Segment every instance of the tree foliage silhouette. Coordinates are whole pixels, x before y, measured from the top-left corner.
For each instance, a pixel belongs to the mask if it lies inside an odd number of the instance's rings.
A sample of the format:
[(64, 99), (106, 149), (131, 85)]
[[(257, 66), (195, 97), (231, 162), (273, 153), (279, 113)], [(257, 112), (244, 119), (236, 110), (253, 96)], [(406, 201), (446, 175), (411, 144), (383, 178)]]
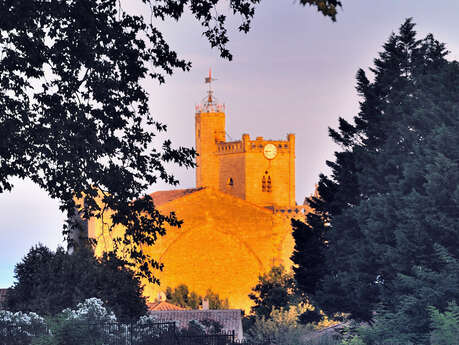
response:
[(140, 281), (130, 269), (121, 268), (117, 258), (107, 254), (98, 259), (94, 257), (92, 251), (86, 248), (80, 248), (72, 254), (68, 254), (63, 248), (58, 248), (55, 253), (43, 245), (37, 245), (30, 250), (23, 259), (15, 268), (15, 284), (7, 293), (7, 308), (12, 311), (22, 311), (35, 312), (41, 315), (56, 315), (66, 308), (72, 308), (89, 298), (96, 297), (105, 302), (120, 320), (134, 320), (147, 313), (146, 299), (142, 296), (142, 290)]
[(295, 306), (301, 301), (301, 297), (298, 292), (295, 280), (292, 272), (287, 272), (283, 265), (272, 267), (270, 271), (264, 274), (259, 276), (259, 281), (252, 289), (252, 293), (249, 294), (249, 298), (253, 301), (254, 304), (251, 308), (251, 313), (259, 318), (263, 317), (268, 318), (273, 309), (281, 309), (288, 310), (292, 305)]
[(209, 309), (229, 309), (229, 304), (228, 299), (221, 299), (219, 295), (210, 289), (207, 290), (205, 295), (202, 296), (193, 291), (190, 291), (187, 285), (181, 284), (173, 288), (167, 286), (165, 294), (167, 301), (171, 303), (179, 306), (185, 308), (195, 309), (199, 309), (205, 299), (209, 302)]
[[(220, 0), (140, 0), (151, 12), (145, 17), (127, 13), (118, 0), (1, 0), (0, 8), (0, 193), (13, 189), (12, 178), (28, 178), (45, 190), (50, 197), (60, 200), (60, 209), (67, 213), (70, 222), (64, 229), (67, 237), (77, 213), (85, 219), (101, 217), (105, 209), (112, 209), (110, 229), (119, 225), (125, 228), (124, 236), (115, 238), (113, 250), (142, 276), (156, 282), (153, 271), (163, 266), (142, 250), (142, 245), (152, 245), (165, 231), (165, 225), (179, 226), (180, 222), (174, 214), (162, 215), (154, 207), (153, 201), (146, 192), (147, 187), (161, 179), (173, 185), (177, 184), (176, 178), (166, 170), (165, 163), (174, 163), (187, 167), (194, 167), (195, 150), (182, 147), (174, 148), (169, 140), (165, 140), (160, 148), (154, 144), (155, 135), (166, 130), (166, 126), (156, 120), (149, 110), (147, 93), (141, 83), (148, 78), (164, 83), (164, 76), (177, 69), (190, 70), (191, 63), (180, 58), (153, 23), (154, 18), (179, 20), (187, 8), (204, 29), (203, 34), (222, 57), (231, 60), (232, 56), (227, 47), (226, 15), (219, 14)], [(259, 0), (232, 0), (225, 2), (233, 15), (242, 17), (239, 30), (247, 32)], [(315, 6), (325, 15), (334, 19), (339, 1), (332, 0), (322, 1), (302, 0), (301, 4)]]

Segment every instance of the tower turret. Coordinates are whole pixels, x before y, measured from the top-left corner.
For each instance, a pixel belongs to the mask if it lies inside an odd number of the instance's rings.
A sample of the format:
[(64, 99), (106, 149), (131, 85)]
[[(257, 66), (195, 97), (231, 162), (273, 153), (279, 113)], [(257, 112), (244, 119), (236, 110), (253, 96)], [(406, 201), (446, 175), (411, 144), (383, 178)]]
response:
[(205, 78), (205, 83), (209, 85), (208, 94), (199, 105), (196, 106), (195, 121), (195, 128), (196, 148), (198, 155), (197, 159), (196, 180), (196, 187), (213, 187), (218, 188), (219, 182), (219, 161), (216, 154), (217, 150), (217, 142), (225, 142), (225, 106), (219, 103), (215, 97), (211, 85), (214, 80), (209, 69), (209, 76)]

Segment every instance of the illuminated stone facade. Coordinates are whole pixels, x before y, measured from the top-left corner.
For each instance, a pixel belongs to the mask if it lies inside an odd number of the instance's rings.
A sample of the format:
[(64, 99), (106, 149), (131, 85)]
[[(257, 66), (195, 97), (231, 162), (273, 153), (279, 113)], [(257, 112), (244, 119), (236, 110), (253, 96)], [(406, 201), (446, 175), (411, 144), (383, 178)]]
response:
[[(266, 140), (261, 137), (251, 140), (248, 134), (243, 134), (241, 141), (225, 142), (225, 107), (217, 102), (209, 88), (208, 96), (201, 105), (196, 106), (195, 121), (196, 149), (198, 153), (196, 175), (196, 189), (159, 191), (152, 194), (156, 207), (164, 214), (174, 211), (184, 222), (180, 229), (170, 228), (165, 236), (159, 239), (155, 245), (147, 249), (154, 257), (164, 264), (164, 271), (157, 274), (162, 286), (147, 284), (144, 293), (153, 301), (160, 291), (184, 283), (193, 291), (203, 295), (209, 287), (223, 298), (228, 298), (231, 307), (246, 309), (251, 305), (248, 295), (258, 280), (259, 275), (267, 271), (274, 265), (283, 264), (290, 268), (290, 258), (294, 243), (291, 235), (290, 218), (304, 216), (304, 206), (297, 206), (295, 200), (295, 135), (289, 134), (285, 140)], [(101, 234), (101, 220), (91, 219), (88, 225), (89, 236), (98, 238), (98, 252), (110, 246), (110, 238)]]

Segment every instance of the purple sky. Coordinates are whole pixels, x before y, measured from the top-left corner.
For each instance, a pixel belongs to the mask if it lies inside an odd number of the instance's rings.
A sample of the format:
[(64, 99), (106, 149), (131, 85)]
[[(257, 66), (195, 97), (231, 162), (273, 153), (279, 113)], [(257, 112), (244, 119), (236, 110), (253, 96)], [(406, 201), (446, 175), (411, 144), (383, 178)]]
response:
[[(242, 133), (274, 139), (285, 139), (287, 133), (296, 133), (296, 199), (299, 204), (312, 192), (320, 172), (327, 172), (324, 160), (331, 159), (336, 148), (327, 134), (327, 126), (336, 127), (339, 115), (350, 120), (358, 110), (358, 100), (355, 90), (355, 75), (359, 67), (367, 70), (392, 31), (396, 31), (406, 17), (413, 17), (420, 37), (431, 32), (451, 50), (450, 59), (459, 59), (459, 0), (343, 0), (344, 4), (335, 24), (317, 13), (313, 8), (299, 6), (298, 1), (263, 0), (256, 13), (251, 30), (247, 36), (230, 29), (230, 49), (234, 56), (233, 62), (222, 61), (202, 36), (200, 26), (187, 16), (178, 23), (171, 21), (161, 24), (171, 45), (183, 57), (191, 60), (193, 64), (191, 73), (178, 72), (168, 79), (165, 85), (159, 86), (153, 81), (147, 85), (151, 97), (151, 109), (158, 119), (168, 125), (168, 135), (175, 145), (194, 146), (194, 107), (205, 95), (204, 78), (210, 66), (217, 80), (214, 84), (215, 95), (226, 104), (227, 133), (235, 140), (240, 139)], [(0, 288), (12, 285), (14, 266), (34, 244), (41, 242), (54, 249), (62, 241), (61, 230), (64, 216), (59, 213), (56, 201), (51, 200), (32, 183), (20, 181), (12, 193), (0, 194), (0, 259)], [(194, 187), (194, 171), (171, 167), (181, 182), (180, 188)], [(169, 189), (166, 185), (151, 186), (151, 191)], [(234, 27), (238, 22), (231, 19), (230, 24)]]

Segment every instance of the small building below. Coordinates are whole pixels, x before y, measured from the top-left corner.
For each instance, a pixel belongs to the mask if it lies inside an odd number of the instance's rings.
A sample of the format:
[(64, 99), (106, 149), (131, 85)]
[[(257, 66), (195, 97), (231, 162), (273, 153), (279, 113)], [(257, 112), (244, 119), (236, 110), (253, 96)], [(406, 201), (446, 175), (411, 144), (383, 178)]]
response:
[(4, 309), (6, 304), (6, 299), (7, 293), (9, 289), (5, 288), (0, 288), (0, 310)]
[(217, 322), (223, 327), (222, 331), (226, 333), (234, 332), (235, 338), (240, 341), (243, 340), (242, 317), (242, 311), (239, 309), (229, 309), (225, 310), (151, 310), (150, 314), (161, 322), (176, 322), (178, 328), (184, 328), (188, 327), (189, 322), (193, 320), (201, 321), (206, 320), (212, 320)]

